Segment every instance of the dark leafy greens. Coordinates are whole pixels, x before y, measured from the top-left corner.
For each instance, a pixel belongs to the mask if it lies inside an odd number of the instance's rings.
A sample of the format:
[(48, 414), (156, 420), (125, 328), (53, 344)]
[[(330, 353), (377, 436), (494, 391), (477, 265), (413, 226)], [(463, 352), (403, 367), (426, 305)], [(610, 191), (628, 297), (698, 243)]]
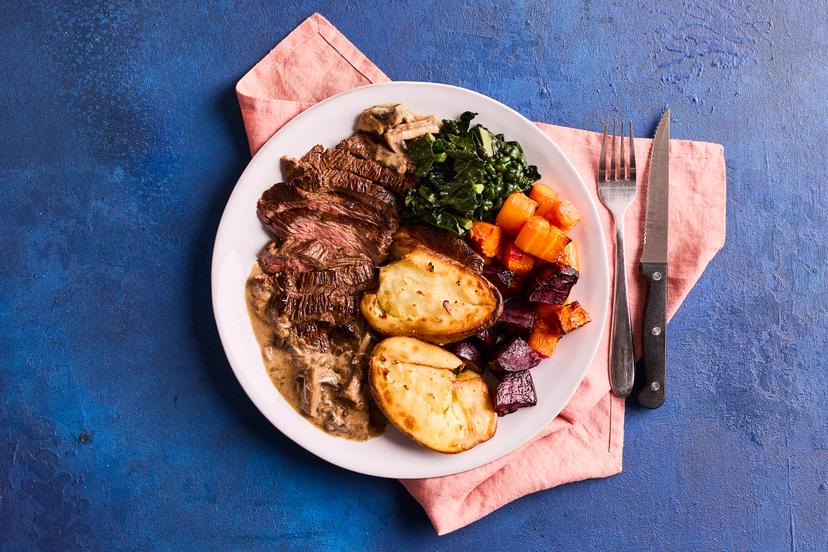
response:
[(518, 191), (525, 191), (540, 177), (536, 167), (528, 164), (520, 143), (505, 141), (503, 134), (494, 134), (480, 124), (471, 127), (471, 121), (478, 114), (466, 111), (456, 120), (445, 120), (438, 135), (427, 134), (408, 143), (408, 154), (416, 167), (420, 182), (406, 193), (403, 221), (427, 223), (463, 235), (470, 229), (474, 220), (492, 220), (508, 195)]

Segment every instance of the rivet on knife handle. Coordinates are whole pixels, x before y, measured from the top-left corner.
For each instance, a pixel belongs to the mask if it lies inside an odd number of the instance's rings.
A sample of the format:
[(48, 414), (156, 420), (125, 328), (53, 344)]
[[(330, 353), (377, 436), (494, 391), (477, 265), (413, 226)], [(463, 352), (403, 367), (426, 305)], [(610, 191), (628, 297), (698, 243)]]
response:
[(641, 270), (648, 282), (648, 287), (642, 334), (642, 357), (644, 368), (645, 381), (641, 390), (638, 395), (638, 401), (641, 406), (652, 409), (657, 408), (664, 403), (666, 395), (666, 345), (667, 263), (651, 263), (641, 263)]

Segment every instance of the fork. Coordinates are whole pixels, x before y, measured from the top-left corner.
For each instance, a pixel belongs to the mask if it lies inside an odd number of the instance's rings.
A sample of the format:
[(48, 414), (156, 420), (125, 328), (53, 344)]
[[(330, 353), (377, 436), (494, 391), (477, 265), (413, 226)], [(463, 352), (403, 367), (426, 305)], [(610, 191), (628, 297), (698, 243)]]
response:
[(616, 232), (616, 254), (614, 294), (610, 340), (610, 381), (613, 392), (620, 397), (626, 397), (631, 393), (634, 379), (634, 366), (633, 345), (627, 291), (624, 238), (624, 216), (636, 193), (636, 174), (634, 145), (631, 120), (629, 123), (629, 160), (625, 159), (624, 136), (624, 125), (621, 121), (620, 152), (618, 165), (616, 161), (616, 122), (612, 120), (612, 134), (609, 146), (611, 151), (609, 169), (607, 165), (606, 155), (609, 124), (605, 123), (598, 170), (598, 194), (605, 207), (612, 213)]

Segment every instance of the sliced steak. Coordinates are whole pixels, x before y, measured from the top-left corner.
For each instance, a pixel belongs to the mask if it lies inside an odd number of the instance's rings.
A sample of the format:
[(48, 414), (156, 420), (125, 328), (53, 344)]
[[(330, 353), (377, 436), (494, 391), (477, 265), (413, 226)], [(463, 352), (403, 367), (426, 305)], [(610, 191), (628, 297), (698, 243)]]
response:
[(415, 166), (405, 154), (394, 152), (385, 145), (375, 141), (367, 134), (362, 132), (358, 132), (342, 141), (335, 147), (344, 150), (359, 158), (372, 160), (390, 168), (399, 168), (398, 172), (409, 173), (413, 174), (416, 170)]
[(362, 132), (358, 132), (337, 144), (336, 148), (344, 150), (359, 158), (364, 159), (375, 160), (376, 150), (383, 145), (375, 141), (368, 135)]
[(428, 225), (415, 224), (403, 226), (396, 234), (394, 240), (395, 256), (398, 250), (401, 254), (409, 249), (413, 249), (415, 244), (419, 243), (436, 252), (456, 260), (477, 273), (482, 274), (484, 263), (484, 259), (473, 250), (466, 241), (453, 233)]
[(334, 269), (317, 269), (305, 272), (288, 271), (280, 272), (276, 277), (279, 287), (297, 293), (316, 293), (337, 290), (347, 291), (354, 294), (362, 292), (373, 284), (376, 276), (376, 270), (373, 265), (365, 263), (341, 266)]
[(274, 274), (284, 271), (308, 272), (315, 270), (327, 269), (331, 270), (356, 264), (369, 264), (364, 255), (349, 255), (339, 250), (329, 247), (321, 241), (311, 240), (300, 241), (291, 239), (287, 239), (280, 244), (273, 240), (263, 248), (258, 257), (259, 264), (263, 271), (269, 274)]
[(313, 320), (325, 322), (331, 324), (340, 324), (354, 317), (359, 309), (359, 300), (356, 295), (339, 293), (296, 294), (287, 290), (279, 290), (273, 297), (270, 304), (270, 318), (275, 320), (283, 316), (293, 323), (302, 322)]
[(260, 220), (275, 236), (283, 240), (288, 238), (298, 241), (321, 241), (329, 249), (339, 250), (345, 255), (357, 258), (361, 256), (374, 265), (385, 259), (392, 240), (392, 234), (387, 230), (381, 229), (346, 215), (336, 215), (321, 213), (305, 208), (296, 208), (276, 214), (270, 218), (271, 213), (259, 211)]
[(300, 254), (294, 254), (294, 251), (301, 250), (299, 246), (304, 245), (304, 242), (299, 242), (291, 243), (286, 247), (275, 241), (270, 241), (260, 252), (258, 256), (258, 263), (264, 273), (273, 274), (284, 270), (299, 271), (305, 271), (312, 270), (318, 265), (311, 258), (307, 258)]
[(344, 149), (322, 149), (318, 146), (311, 149), (301, 160), (323, 173), (329, 169), (342, 170), (365, 178), (403, 195), (407, 189), (414, 185), (415, 179), (412, 175), (401, 174), (370, 159), (362, 159), (353, 155)]
[(389, 227), (388, 217), (383, 214), (382, 210), (353, 196), (343, 195), (335, 193), (313, 192), (283, 183), (278, 183), (263, 193), (257, 204), (257, 211), (265, 211), (268, 219), (273, 218), (275, 214), (297, 208), (305, 208), (315, 210), (322, 213), (355, 217), (363, 221), (382, 228)]
[(376, 266), (386, 258), (399, 225), (400, 194), (414, 181), (412, 176), (399, 174), (371, 160), (372, 143), (366, 136), (343, 142), (343, 147), (329, 150), (317, 145), (301, 159), (283, 159), (287, 183), (278, 183), (263, 193), (257, 204), (257, 213), (261, 221), (275, 237), (259, 254), (259, 265), (273, 284), (274, 289), (266, 308), (267, 319), (273, 322), (289, 320), (296, 335), (315, 347), (330, 346), (331, 332), (355, 321), (359, 308), (359, 294), (376, 283)]
[(330, 341), (328, 333), (330, 326), (326, 323), (314, 320), (293, 324), (290, 329), (290, 332), (301, 339), (309, 346), (317, 349), (321, 351), (328, 351), (330, 348)]
[(400, 199), (394, 193), (370, 180), (347, 171), (334, 168), (323, 169), (297, 159), (285, 157), (283, 161), (283, 167), (290, 183), (297, 187), (311, 191), (330, 191), (351, 196), (374, 206), (390, 218), (398, 218), (398, 212), (401, 207)]

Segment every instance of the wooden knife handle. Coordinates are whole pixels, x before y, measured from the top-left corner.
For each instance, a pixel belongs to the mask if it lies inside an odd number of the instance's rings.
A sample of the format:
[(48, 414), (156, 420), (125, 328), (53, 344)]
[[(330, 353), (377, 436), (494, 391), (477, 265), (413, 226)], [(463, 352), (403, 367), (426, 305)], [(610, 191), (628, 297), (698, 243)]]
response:
[(642, 334), (642, 352), (645, 380), (642, 388), (638, 395), (638, 401), (641, 406), (653, 409), (660, 407), (664, 403), (666, 396), (666, 343), (667, 267), (666, 263), (641, 263), (641, 271), (647, 279), (648, 287)]

